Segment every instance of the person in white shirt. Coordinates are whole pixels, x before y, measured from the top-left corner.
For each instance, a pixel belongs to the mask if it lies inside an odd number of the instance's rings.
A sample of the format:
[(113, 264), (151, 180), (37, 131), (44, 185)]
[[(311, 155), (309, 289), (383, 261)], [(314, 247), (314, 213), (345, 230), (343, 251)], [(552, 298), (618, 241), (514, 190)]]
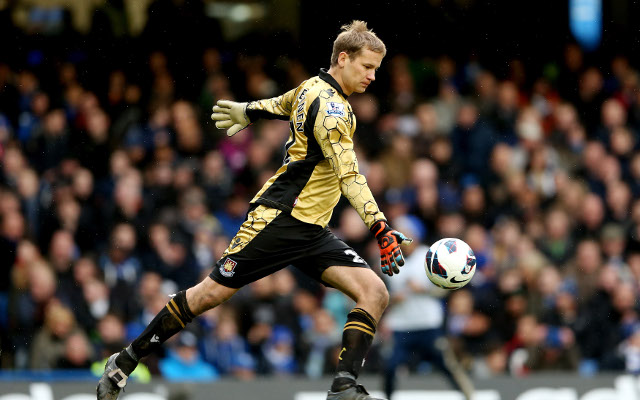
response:
[(443, 332), (444, 316), (443, 298), (448, 292), (436, 286), (429, 281), (424, 268), (424, 261), (429, 247), (422, 242), (425, 235), (425, 227), (419, 219), (411, 214), (393, 218), (394, 226), (414, 238), (414, 242), (404, 249), (405, 261), (402, 273), (386, 281), (390, 295), (390, 305), (384, 317), (386, 327), (392, 331), (393, 347), (389, 357), (384, 364), (384, 390), (389, 400), (396, 387), (396, 371), (399, 366), (410, 362), (415, 357), (429, 362), (444, 373), (455, 388), (461, 391), (467, 399), (471, 399), (473, 388), (472, 383), (463, 369), (457, 361)]

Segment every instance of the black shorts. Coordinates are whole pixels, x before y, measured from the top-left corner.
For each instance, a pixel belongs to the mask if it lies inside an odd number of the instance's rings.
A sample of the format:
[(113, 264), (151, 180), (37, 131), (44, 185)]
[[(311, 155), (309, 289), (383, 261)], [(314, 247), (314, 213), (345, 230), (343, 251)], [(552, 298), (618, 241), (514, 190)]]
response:
[(258, 204), (248, 212), (246, 221), (242, 225), (209, 276), (215, 281), (229, 288), (239, 288), (290, 265), (294, 266), (313, 278), (326, 285), (320, 278), (322, 273), (330, 266), (348, 266), (369, 268), (368, 264), (350, 247), (332, 233), (329, 229), (299, 221), (285, 212)]

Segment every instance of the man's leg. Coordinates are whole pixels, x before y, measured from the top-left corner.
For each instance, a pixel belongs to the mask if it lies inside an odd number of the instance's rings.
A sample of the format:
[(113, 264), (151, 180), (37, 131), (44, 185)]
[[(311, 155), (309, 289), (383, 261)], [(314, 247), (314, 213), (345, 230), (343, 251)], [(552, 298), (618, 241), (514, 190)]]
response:
[[(382, 280), (369, 268), (334, 266), (325, 270), (322, 274), (321, 279), (350, 297), (356, 302), (356, 306), (348, 315), (347, 322), (343, 331), (342, 347), (336, 372), (329, 397), (338, 399), (345, 398), (352, 398), (351, 395), (344, 397), (336, 395), (356, 386), (356, 380), (372, 341), (375, 334), (377, 323), (388, 304), (389, 294)], [(353, 397), (365, 399), (370, 397)]]
[(115, 400), (121, 388), (125, 386), (127, 378), (136, 367), (140, 359), (150, 354), (157, 349), (168, 339), (183, 329), (196, 316), (222, 303), (231, 297), (238, 289), (228, 288), (207, 277), (197, 285), (185, 291), (178, 292), (154, 318), (144, 331), (125, 349), (118, 354), (112, 355), (107, 362), (104, 373), (97, 386), (98, 400)]

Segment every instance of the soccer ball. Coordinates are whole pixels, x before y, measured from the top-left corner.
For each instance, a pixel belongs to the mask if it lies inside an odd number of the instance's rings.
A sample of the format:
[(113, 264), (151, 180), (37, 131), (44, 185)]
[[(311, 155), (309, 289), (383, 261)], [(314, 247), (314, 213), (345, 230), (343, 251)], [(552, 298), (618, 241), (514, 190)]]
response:
[(471, 279), (475, 272), (476, 258), (472, 250), (466, 242), (456, 238), (443, 238), (434, 243), (428, 250), (425, 261), (425, 268), (428, 278), (436, 285), (445, 289), (457, 289), (466, 285)]

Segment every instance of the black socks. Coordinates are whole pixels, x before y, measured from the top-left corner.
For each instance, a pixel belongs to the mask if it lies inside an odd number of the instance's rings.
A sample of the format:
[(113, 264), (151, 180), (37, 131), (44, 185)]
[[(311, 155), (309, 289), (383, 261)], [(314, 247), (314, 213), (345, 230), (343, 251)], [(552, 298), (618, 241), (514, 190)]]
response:
[(186, 296), (186, 291), (179, 291), (156, 316), (147, 327), (131, 344), (131, 345), (121, 352), (116, 359), (117, 366), (121, 368), (124, 373), (128, 376), (135, 368), (140, 358), (147, 356), (157, 349), (169, 338), (183, 329), (195, 317), (188, 307)]
[(354, 308), (349, 314), (343, 331), (342, 346), (339, 356), (339, 360), (336, 374), (331, 389), (332, 392), (338, 392), (346, 389), (351, 386), (355, 385), (355, 381), (364, 362), (364, 359), (371, 345), (376, 329), (377, 324), (374, 318), (362, 308)]

